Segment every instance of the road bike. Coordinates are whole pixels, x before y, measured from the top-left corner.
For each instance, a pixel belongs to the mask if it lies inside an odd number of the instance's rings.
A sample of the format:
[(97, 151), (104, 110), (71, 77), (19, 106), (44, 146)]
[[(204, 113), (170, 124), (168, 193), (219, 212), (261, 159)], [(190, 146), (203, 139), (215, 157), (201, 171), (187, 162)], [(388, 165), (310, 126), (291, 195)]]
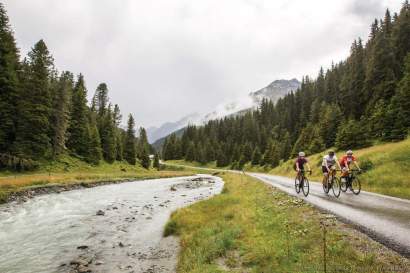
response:
[[(300, 194), (301, 189), (305, 197), (307, 197), (309, 193), (309, 181), (305, 174), (307, 172), (304, 170), (300, 170), (300, 174), (296, 176), (295, 181), (295, 187), (296, 193)], [(310, 173), (311, 175), (311, 171), (307, 171)]]
[(329, 174), (327, 179), (323, 185), (323, 189), (326, 194), (328, 194), (331, 188), (335, 197), (339, 197), (341, 192), (341, 188), (340, 181), (336, 175), (336, 170), (332, 168)]
[(358, 195), (361, 191), (361, 183), (359, 179), (356, 175), (356, 173), (360, 173), (360, 170), (349, 170), (348, 175), (345, 177), (341, 177), (340, 180), (341, 190), (344, 192), (346, 192), (348, 188), (349, 189), (356, 195)]

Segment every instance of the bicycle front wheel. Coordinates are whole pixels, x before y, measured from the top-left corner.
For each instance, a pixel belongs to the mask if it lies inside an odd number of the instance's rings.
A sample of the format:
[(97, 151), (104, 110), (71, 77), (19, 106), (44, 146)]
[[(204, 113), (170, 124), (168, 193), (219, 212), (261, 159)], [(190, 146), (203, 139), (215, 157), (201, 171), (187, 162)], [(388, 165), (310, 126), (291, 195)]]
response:
[(342, 178), (344, 179), (340, 179), (340, 184), (341, 190), (342, 192), (346, 192), (348, 188), (348, 178), (346, 177)]
[(361, 191), (361, 184), (360, 180), (356, 177), (354, 177), (351, 182), (351, 183), (350, 187), (352, 192), (356, 195), (358, 195)]
[(328, 194), (330, 189), (330, 184), (328, 180), (326, 180), (324, 184), (322, 184), (323, 189), (326, 194)]
[(296, 193), (298, 193), (299, 195), (301, 188), (300, 187), (300, 183), (298, 177), (296, 177), (295, 180), (295, 187)]
[(309, 193), (309, 182), (307, 178), (304, 178), (302, 182), (302, 190), (305, 197), (307, 197)]
[(338, 178), (337, 177), (333, 177), (332, 182), (332, 189), (334, 196), (338, 198), (340, 196), (341, 190), (340, 182)]

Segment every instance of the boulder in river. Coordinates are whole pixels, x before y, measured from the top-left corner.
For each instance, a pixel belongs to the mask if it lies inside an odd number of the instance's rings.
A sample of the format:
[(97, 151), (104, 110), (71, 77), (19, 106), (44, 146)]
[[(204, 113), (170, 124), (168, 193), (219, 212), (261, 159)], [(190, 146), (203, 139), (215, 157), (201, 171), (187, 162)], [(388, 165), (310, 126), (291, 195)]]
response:
[(97, 216), (104, 216), (105, 214), (105, 212), (101, 210), (98, 210), (96, 213)]

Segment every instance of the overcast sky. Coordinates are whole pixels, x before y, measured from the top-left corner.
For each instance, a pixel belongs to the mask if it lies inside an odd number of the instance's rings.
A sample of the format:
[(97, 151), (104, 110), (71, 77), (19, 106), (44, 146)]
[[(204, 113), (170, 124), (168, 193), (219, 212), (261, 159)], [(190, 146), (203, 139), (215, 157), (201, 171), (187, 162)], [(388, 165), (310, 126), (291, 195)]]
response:
[(1, 0), (6, 6), (22, 56), (40, 39), (44, 39), (54, 57), (57, 69), (84, 73), (90, 98), (99, 82), (105, 82), (109, 85), (111, 101), (119, 104), (124, 116), (132, 112), (138, 125), (147, 127), (178, 119), (193, 112), (209, 112), (219, 104), (263, 87), (275, 79), (300, 77), (307, 75), (315, 76), (321, 65), (328, 66), (334, 61), (340, 61), (347, 56), (351, 42), (358, 37), (367, 38), (370, 24), (375, 17), (382, 17), (387, 6), (393, 11), (399, 11), (402, 0), (236, 0), (154, 0), (150, 1), (134, 0)]

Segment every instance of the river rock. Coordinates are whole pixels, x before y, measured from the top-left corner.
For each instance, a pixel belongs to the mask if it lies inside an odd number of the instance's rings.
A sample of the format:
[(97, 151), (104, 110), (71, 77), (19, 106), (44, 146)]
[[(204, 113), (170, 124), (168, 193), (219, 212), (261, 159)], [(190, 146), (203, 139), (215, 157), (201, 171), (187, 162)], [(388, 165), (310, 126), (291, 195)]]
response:
[(104, 216), (105, 214), (105, 212), (101, 210), (98, 210), (96, 213), (97, 216)]
[(79, 249), (83, 250), (88, 248), (88, 246), (86, 245), (80, 245), (82, 246), (78, 246), (77, 249)]

